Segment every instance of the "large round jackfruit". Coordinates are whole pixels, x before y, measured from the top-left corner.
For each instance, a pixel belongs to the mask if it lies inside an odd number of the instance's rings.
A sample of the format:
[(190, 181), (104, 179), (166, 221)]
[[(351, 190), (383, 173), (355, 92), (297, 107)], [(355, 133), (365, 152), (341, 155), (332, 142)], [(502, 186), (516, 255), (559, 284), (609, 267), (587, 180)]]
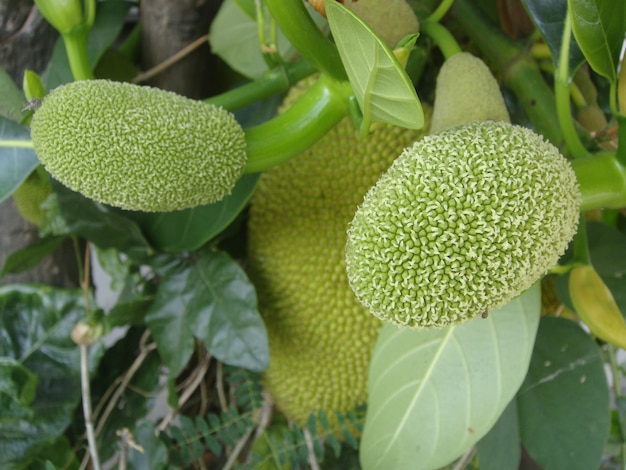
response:
[(479, 58), (467, 52), (462, 52), (454, 55), (444, 62), (437, 77), (431, 129), (431, 133), (434, 134), (455, 126), (476, 121), (484, 121), (488, 120), (510, 122), (510, 117), (498, 83), (485, 63)]
[(260, 309), (267, 326), (270, 351), (270, 364), (263, 380), (280, 411), (303, 427), (310, 413), (323, 409), (332, 420), (336, 411), (346, 412), (367, 401), (366, 380), (371, 352), (381, 323), (359, 303), (349, 287), (345, 271), (345, 247), (348, 224), (366, 192), (403, 149), (421, 136), (422, 132), (382, 125), (366, 138), (360, 139), (350, 119), (344, 119), (313, 147), (283, 165), (270, 169), (263, 174), (252, 200), (249, 223), (249, 251), (250, 275), (257, 288)]
[(347, 270), (351, 285), (361, 302), (380, 318), (396, 324), (412, 327), (441, 327), (461, 322), (501, 306), (528, 288), (556, 263), (576, 231), (581, 197), (573, 169), (557, 149), (531, 130), (505, 123), (489, 121), (468, 124), (425, 138), (404, 152), (367, 195), (355, 216), (348, 233), (347, 254)]
[(244, 132), (232, 114), (220, 108), (154, 88), (103, 80), (85, 80), (61, 86), (48, 95), (33, 116), (31, 134), (35, 151), (48, 172), (66, 186), (97, 201), (126, 209), (150, 212), (178, 210), (218, 201), (228, 194), (243, 172), (247, 158)]

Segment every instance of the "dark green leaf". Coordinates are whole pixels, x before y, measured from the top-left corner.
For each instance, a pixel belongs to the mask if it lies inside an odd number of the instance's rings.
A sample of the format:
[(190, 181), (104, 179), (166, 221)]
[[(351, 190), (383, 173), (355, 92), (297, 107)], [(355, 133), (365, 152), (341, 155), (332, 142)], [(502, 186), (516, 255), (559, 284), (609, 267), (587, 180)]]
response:
[(256, 186), (260, 174), (246, 174), (238, 181), (230, 195), (216, 203), (179, 211), (164, 213), (132, 213), (132, 218), (139, 223), (149, 241), (158, 249), (170, 252), (188, 251), (197, 249), (221, 232), (224, 228), (230, 224), (248, 202)]
[(26, 103), (24, 96), (13, 80), (4, 69), (0, 67), (0, 116), (16, 123), (20, 123), (22, 120), (22, 110)]
[(28, 127), (17, 124), (0, 116), (0, 202), (9, 197), (13, 192), (28, 176), (38, 165), (39, 161), (32, 148), (12, 146), (2, 146), (2, 144), (10, 144), (6, 141), (18, 141), (18, 143), (27, 143), (30, 139), (30, 132)]
[[(124, 0), (109, 0), (102, 2), (97, 2), (97, 8), (95, 22), (89, 33), (87, 41), (87, 52), (91, 66), (93, 70), (103, 54), (113, 43), (120, 33), (132, 3)], [(62, 84), (72, 82), (73, 78), (63, 41), (60, 37), (55, 45), (52, 57), (43, 78), (49, 91)]]
[[(567, 15), (568, 0), (523, 0), (527, 10), (531, 18), (541, 33), (552, 54), (554, 62), (557, 67), (560, 54), (565, 19)], [(569, 65), (570, 73), (576, 70), (584, 61), (584, 57), (577, 43), (572, 41), (570, 49)]]
[(45, 446), (38, 454), (34, 462), (29, 465), (28, 470), (38, 470), (49, 469), (56, 470), (60, 469), (65, 470), (79, 470), (80, 464), (77, 458), (70, 442), (66, 436), (61, 435), (56, 439)]
[[(0, 330), (4, 332), (0, 337), (0, 356), (14, 360), (37, 377), (37, 386), (34, 398), (27, 406), (21, 406), (18, 410), (4, 407), (0, 412), (0, 468), (12, 468), (26, 466), (47, 443), (59, 436), (70, 423), (72, 412), (80, 402), (79, 350), (70, 338), (70, 333), (76, 322), (84, 316), (85, 310), (82, 290), (69, 291), (43, 287), (8, 285), (0, 288)], [(98, 351), (101, 347), (95, 347), (94, 357), (99, 357)], [(28, 399), (29, 392), (22, 396)]]
[(111, 208), (86, 198), (53, 180), (52, 183), (57, 196), (60, 211), (71, 233), (85, 238), (102, 248), (115, 248), (125, 253), (136, 261), (144, 261), (151, 255), (153, 251), (138, 225), (132, 220), (124, 216), (119, 212)]
[(0, 409), (6, 413), (8, 409), (27, 416), (31, 413), (26, 407), (34, 400), (37, 386), (37, 376), (24, 367), (15, 359), (8, 357), (0, 357)]
[(574, 35), (588, 63), (597, 73), (606, 77), (612, 82), (617, 82), (617, 68), (623, 44), (626, 25), (626, 2), (611, 0), (568, 0), (572, 18), (572, 26)]
[(48, 255), (57, 249), (66, 238), (61, 236), (59, 237), (47, 237), (39, 239), (34, 243), (10, 254), (6, 259), (5, 263), (0, 272), (0, 277), (9, 274), (13, 274), (23, 272), (35, 266)]
[(518, 394), (520, 432), (523, 444), (531, 456), (542, 468), (551, 469), (566, 468), (570, 470), (598, 468), (604, 446), (608, 437), (610, 420), (609, 393), (603, 363), (596, 344), (577, 324), (568, 320), (554, 317), (543, 317), (541, 322), (527, 377)]
[(188, 361), (194, 349), (194, 337), (202, 340), (210, 353), (225, 363), (258, 371), (264, 370), (268, 363), (268, 346), (265, 328), (258, 311), (255, 291), (242, 269), (225, 253), (205, 249), (194, 254), (193, 258), (171, 264), (161, 273), (162, 277), (154, 302), (145, 319), (154, 337), (161, 355), (173, 376), (179, 373)]
[(494, 426), (476, 445), (481, 470), (518, 470), (520, 464), (521, 454), (521, 441), (519, 433), (518, 413), (516, 400), (514, 398), (509, 404)]
[(136, 76), (139, 71), (139, 67), (125, 54), (115, 49), (109, 48), (104, 53), (100, 59), (94, 73), (97, 79), (104, 79), (122, 82), (129, 82)]
[(128, 454), (128, 468), (132, 469), (141, 470), (147, 469), (154, 470), (166, 469), (168, 462), (168, 454), (166, 446), (155, 433), (154, 423), (150, 422), (145, 422), (133, 431), (134, 441), (143, 448), (141, 453), (136, 448), (131, 448)]

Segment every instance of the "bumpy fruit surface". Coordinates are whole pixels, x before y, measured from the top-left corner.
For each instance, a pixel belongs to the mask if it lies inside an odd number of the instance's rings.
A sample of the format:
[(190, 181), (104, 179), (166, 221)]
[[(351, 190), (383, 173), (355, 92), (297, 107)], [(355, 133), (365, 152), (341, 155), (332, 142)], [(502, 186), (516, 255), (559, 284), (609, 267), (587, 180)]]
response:
[(363, 304), (381, 319), (410, 327), (442, 327), (464, 321), (501, 306), (528, 288), (556, 263), (576, 231), (579, 215), (580, 195), (574, 173), (569, 163), (557, 149), (531, 130), (505, 123), (489, 121), (472, 123), (429, 136), (404, 151), (366, 197), (350, 226), (347, 247), (347, 268), (351, 286)]
[(445, 61), (439, 72), (437, 79), (431, 130), (431, 135), (452, 127), (476, 121), (497, 121), (510, 122), (510, 117), (498, 83), (487, 66), (481, 59), (465, 51), (454, 55)]
[(304, 426), (310, 413), (322, 408), (332, 420), (335, 411), (347, 412), (366, 401), (366, 379), (371, 352), (381, 323), (359, 303), (349, 287), (345, 271), (345, 247), (348, 224), (366, 192), (402, 150), (420, 136), (420, 132), (383, 125), (361, 140), (350, 119), (344, 119), (312, 148), (287, 163), (263, 173), (252, 201), (249, 224), (249, 251), (250, 275), (257, 288), (260, 309), (267, 326), (270, 350), (270, 365), (265, 374), (265, 383), (279, 409), (291, 419)]
[(97, 201), (126, 209), (150, 212), (178, 210), (218, 201), (228, 194), (242, 173), (247, 159), (244, 132), (230, 112), (159, 89), (103, 80), (86, 80), (65, 85), (56, 89), (45, 98), (33, 117), (31, 134), (35, 150), (41, 162), (51, 175), (69, 188)]

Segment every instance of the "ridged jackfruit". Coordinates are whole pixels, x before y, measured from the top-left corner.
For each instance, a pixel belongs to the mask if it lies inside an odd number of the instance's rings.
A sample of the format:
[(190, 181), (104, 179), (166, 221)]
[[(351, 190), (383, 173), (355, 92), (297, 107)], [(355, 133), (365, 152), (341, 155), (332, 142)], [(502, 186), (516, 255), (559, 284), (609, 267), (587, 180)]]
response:
[(465, 51), (454, 55), (444, 62), (437, 76), (434, 105), (431, 129), (431, 134), (435, 134), (451, 127), (476, 121), (497, 121), (510, 122), (510, 117), (498, 83), (487, 66), (481, 59)]
[(39, 165), (13, 193), (13, 199), (16, 207), (24, 219), (39, 227), (45, 222), (45, 212), (41, 209), (41, 205), (53, 191), (47, 175), (43, 168)]
[(461, 322), (501, 306), (528, 288), (558, 260), (576, 231), (581, 197), (575, 175), (569, 163), (557, 149), (531, 130), (505, 123), (489, 121), (471, 123), (426, 138), (405, 150), (368, 194), (355, 216), (348, 233), (347, 254), (347, 270), (350, 283), (361, 302), (380, 318), (396, 324), (412, 327), (441, 327)]
[(40, 108), (35, 112), (31, 126), (31, 134), (35, 151), (48, 172), (66, 186), (94, 200), (122, 208), (149, 212), (178, 210), (218, 201), (228, 194), (242, 173), (247, 159), (244, 132), (230, 112), (159, 89), (103, 80), (84, 80), (61, 86), (45, 97)]
[(249, 261), (250, 275), (257, 288), (260, 310), (265, 320), (269, 338), (270, 364), (265, 374), (265, 384), (279, 408), (287, 417), (304, 426), (310, 413), (323, 409), (332, 420), (336, 411), (346, 412), (367, 401), (366, 380), (371, 351), (381, 323), (359, 303), (349, 287), (345, 271), (345, 247), (348, 224), (366, 192), (403, 149), (420, 137), (423, 132), (381, 125), (371, 134), (361, 140), (350, 120), (346, 118), (310, 149), (284, 164), (266, 171), (261, 178), (252, 200), (249, 223)]

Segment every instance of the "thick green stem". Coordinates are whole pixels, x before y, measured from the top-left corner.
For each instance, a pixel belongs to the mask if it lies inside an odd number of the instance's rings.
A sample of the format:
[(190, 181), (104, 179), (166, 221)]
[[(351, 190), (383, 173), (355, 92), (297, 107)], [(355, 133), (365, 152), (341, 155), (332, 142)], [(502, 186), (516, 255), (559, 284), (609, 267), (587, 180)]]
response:
[(247, 173), (259, 172), (286, 161), (307, 149), (316, 142), (349, 113), (349, 98), (352, 93), (352, 89), (348, 82), (338, 82), (326, 76), (322, 75), (318, 81), (307, 91), (305, 95), (284, 113), (263, 124), (245, 130), (247, 143), (248, 162), (246, 168)]
[(337, 80), (347, 80), (346, 74), (338, 52), (335, 46), (319, 29), (307, 11), (302, 0), (265, 0), (266, 5), (279, 26), (292, 45), (297, 49), (300, 54), (311, 62), (321, 71)]
[(310, 62), (305, 59), (300, 59), (292, 64), (286, 64), (282, 69), (275, 69), (268, 72), (260, 79), (249, 83), (240, 87), (205, 100), (205, 102), (219, 106), (231, 111), (239, 109), (278, 93), (283, 93), (300, 80), (312, 74), (317, 70)]
[(535, 128), (539, 132), (560, 149), (563, 145), (563, 137), (559, 124), (553, 92), (543, 78), (539, 69), (533, 59), (524, 48), (524, 44), (516, 43), (508, 37), (498, 28), (491, 23), (474, 1), (470, 0), (456, 0), (451, 12), (454, 16), (456, 23), (460, 25), (478, 47), (487, 60), (495, 66), (502, 77), (503, 83), (515, 93)]
[(62, 35), (66, 49), (72, 73), (75, 80), (86, 80), (93, 79), (94, 76), (90, 66), (87, 51), (87, 35), (88, 31), (82, 27), (80, 27), (70, 32)]
[(572, 161), (572, 166), (576, 174), (582, 195), (581, 211), (585, 211), (602, 208), (611, 209), (618, 209), (626, 206), (626, 168), (619, 162), (614, 154), (600, 154), (591, 157)]
[(455, 54), (461, 52), (461, 49), (458, 43), (454, 37), (445, 27), (438, 23), (433, 21), (426, 21), (421, 23), (420, 27), (420, 31), (433, 39), (437, 44), (445, 58), (448, 59)]
[(583, 211), (580, 214), (578, 230), (573, 239), (574, 263), (586, 265), (591, 264), (591, 261), (586, 226), (586, 221)]

